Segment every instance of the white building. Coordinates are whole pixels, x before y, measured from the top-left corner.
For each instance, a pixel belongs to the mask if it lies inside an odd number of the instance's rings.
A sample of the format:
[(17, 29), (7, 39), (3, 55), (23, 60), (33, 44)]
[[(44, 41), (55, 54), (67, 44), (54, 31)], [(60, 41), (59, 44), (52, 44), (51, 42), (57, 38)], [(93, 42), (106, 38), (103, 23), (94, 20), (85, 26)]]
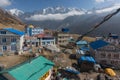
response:
[(37, 34), (39, 35), (35, 35), (35, 38), (36, 36), (39, 41), (39, 45), (42, 46), (51, 45), (55, 45), (55, 39), (52, 35), (44, 34)]
[(107, 46), (106, 46), (98, 50), (96, 50), (95, 54), (95, 58), (99, 63), (104, 64), (111, 64), (115, 66), (115, 67), (120, 69), (120, 50), (116, 49), (115, 47), (111, 45), (112, 46), (109, 45)]
[(39, 27), (30, 26), (26, 26), (25, 31), (25, 32), (28, 36), (32, 36), (38, 34), (43, 34), (44, 33), (44, 29), (43, 29)]
[(38, 27), (36, 28), (32, 28), (31, 35), (42, 34), (44, 33), (44, 29)]
[(91, 45), (93, 50), (94, 50), (94, 54), (93, 54), (97, 62), (101, 64), (112, 64), (115, 68), (120, 69), (120, 48), (118, 48), (115, 46), (101, 40), (97, 40), (97, 41), (90, 43), (90, 47)]
[(18, 30), (16, 30), (12, 28), (3, 28), (5, 29), (0, 29), (0, 52), (4, 53), (8, 53), (6, 54), (11, 53), (18, 51), (16, 52), (22, 52), (22, 50), (24, 39), (24, 32), (22, 32)]

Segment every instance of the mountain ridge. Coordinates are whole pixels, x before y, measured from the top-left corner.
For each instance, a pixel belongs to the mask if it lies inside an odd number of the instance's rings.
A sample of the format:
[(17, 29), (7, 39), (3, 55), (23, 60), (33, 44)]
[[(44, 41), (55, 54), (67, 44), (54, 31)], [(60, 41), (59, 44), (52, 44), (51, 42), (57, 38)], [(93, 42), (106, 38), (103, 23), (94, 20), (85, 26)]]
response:
[[(92, 27), (96, 24), (100, 22), (103, 18), (105, 16), (108, 14), (110, 14), (116, 10), (116, 9), (120, 8), (120, 4), (118, 5), (119, 4), (108, 7), (100, 9), (85, 10), (83, 9), (72, 8), (56, 7), (51, 7), (44, 9), (40, 11), (31, 12), (27, 13), (24, 12), (24, 14), (19, 16), (17, 17), (19, 17), (27, 24), (32, 24), (39, 27), (53, 29), (59, 30), (64, 27), (65, 27), (69, 28), (71, 33), (75, 33), (82, 34), (86, 32)], [(120, 34), (119, 31), (120, 28), (119, 27), (120, 24), (119, 23), (120, 14), (117, 14), (116, 16), (112, 18), (107, 22), (102, 25), (101, 26), (101, 27), (91, 33), (91, 35), (95, 34), (98, 35), (102, 35), (106, 34), (105, 35), (109, 33), (110, 32), (116, 33)]]
[(24, 25), (25, 25), (20, 19), (12, 15), (8, 12), (5, 10), (1, 8), (0, 9), (0, 28), (6, 28), (11, 27), (16, 29), (23, 30), (24, 29)]

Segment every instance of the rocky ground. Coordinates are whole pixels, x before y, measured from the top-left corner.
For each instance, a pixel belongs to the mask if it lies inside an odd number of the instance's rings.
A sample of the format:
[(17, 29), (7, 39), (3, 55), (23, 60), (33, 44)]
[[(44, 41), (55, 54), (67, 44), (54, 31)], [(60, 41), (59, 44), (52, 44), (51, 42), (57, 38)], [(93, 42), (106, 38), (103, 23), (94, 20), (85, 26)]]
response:
[(5, 68), (9, 68), (16, 65), (21, 63), (27, 60), (29, 58), (18, 55), (12, 55), (10, 56), (0, 56), (0, 64), (2, 65), (3, 64)]

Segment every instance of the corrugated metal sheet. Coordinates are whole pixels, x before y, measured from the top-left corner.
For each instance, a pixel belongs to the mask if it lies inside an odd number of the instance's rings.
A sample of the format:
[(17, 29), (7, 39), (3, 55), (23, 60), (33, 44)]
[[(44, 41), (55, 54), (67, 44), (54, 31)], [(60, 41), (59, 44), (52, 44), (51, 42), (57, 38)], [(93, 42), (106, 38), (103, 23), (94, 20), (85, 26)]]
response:
[(83, 41), (83, 40), (76, 42), (77, 45), (83, 44), (81, 45), (85, 44), (88, 44), (87, 41)]
[(90, 43), (90, 47), (93, 49), (98, 49), (102, 47), (107, 46), (109, 43), (102, 40), (98, 40)]
[(33, 60), (29, 63), (29, 62), (22, 65), (9, 71), (8, 73), (13, 76), (16, 80), (38, 80), (40, 78), (53, 67), (54, 63), (41, 56)]
[(20, 36), (24, 35), (24, 32), (11, 28), (4, 28), (4, 30), (6, 30), (15, 34), (19, 35)]

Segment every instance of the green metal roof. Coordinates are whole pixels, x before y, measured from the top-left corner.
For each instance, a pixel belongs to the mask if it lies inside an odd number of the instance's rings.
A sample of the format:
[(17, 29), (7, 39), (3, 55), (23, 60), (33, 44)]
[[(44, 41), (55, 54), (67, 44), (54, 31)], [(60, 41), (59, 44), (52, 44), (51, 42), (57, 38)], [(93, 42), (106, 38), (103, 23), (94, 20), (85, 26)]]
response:
[(31, 60), (30, 64), (29, 62), (24, 64), (9, 71), (8, 73), (13, 76), (16, 80), (37, 80), (41, 77), (47, 72), (50, 70), (48, 69), (51, 69), (54, 65), (54, 63), (41, 56), (37, 58), (32, 60)]

